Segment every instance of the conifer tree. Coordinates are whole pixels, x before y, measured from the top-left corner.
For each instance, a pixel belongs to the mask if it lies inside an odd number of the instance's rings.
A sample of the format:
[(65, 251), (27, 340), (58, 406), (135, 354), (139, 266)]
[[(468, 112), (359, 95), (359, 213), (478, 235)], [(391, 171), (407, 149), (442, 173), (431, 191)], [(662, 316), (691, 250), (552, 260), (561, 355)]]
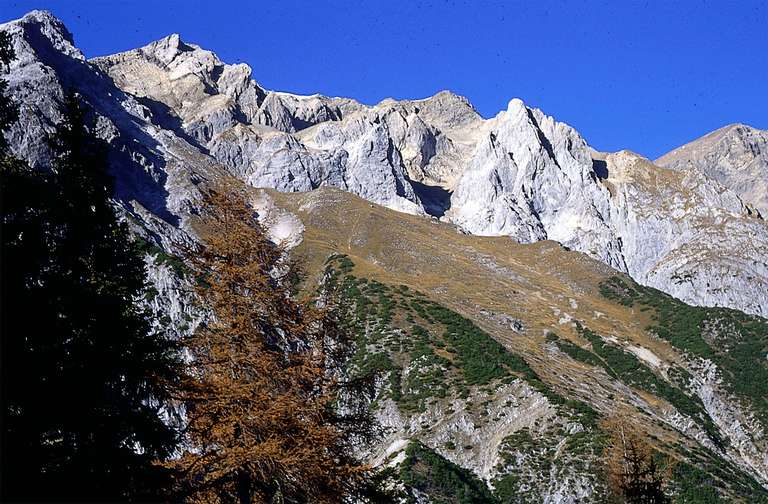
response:
[(169, 456), (176, 445), (177, 434), (159, 418), (162, 406), (168, 398), (177, 368), (177, 347), (162, 335), (153, 333), (149, 322), (135, 303), (145, 290), (145, 268), (126, 226), (118, 221), (109, 201), (113, 188), (103, 147), (85, 129), (83, 110), (74, 94), (66, 97), (64, 120), (54, 135), (53, 148), (57, 157), (49, 174), (33, 172), (13, 161), (4, 162), (2, 178), (3, 356), (3, 498), (9, 500), (61, 501), (111, 501), (158, 500), (170, 485), (169, 472), (153, 462)]
[(326, 298), (323, 309), (306, 300), (298, 300), (291, 292), (292, 279), (298, 273), (296, 264), (285, 260), (285, 250), (271, 242), (247, 202), (247, 195), (233, 184), (211, 192), (206, 202), (211, 214), (198, 226), (205, 242), (187, 255), (199, 277), (197, 292), (203, 306), (211, 311), (211, 319), (185, 342), (193, 357), (188, 370), (185, 399), (188, 405), (188, 438), (193, 448), (174, 464), (186, 475), (186, 493), (190, 502), (219, 502), (318, 503), (363, 502), (380, 498), (371, 470), (353, 457), (353, 443), (370, 433), (371, 425), (366, 415), (341, 414), (335, 404), (341, 383), (332, 378), (334, 367), (338, 365), (349, 342)]
[(666, 504), (672, 501), (664, 492), (671, 466), (663, 467), (654, 456), (653, 448), (626, 417), (615, 416), (603, 422), (603, 427), (609, 437), (604, 452), (604, 459), (609, 489), (618, 502), (637, 504)]
[[(0, 78), (0, 161), (4, 161), (9, 157), (7, 141), (2, 133), (6, 131), (14, 120), (18, 117), (16, 107), (7, 94), (8, 83), (4, 80)], [(14, 57), (14, 51), (11, 42), (10, 35), (6, 32), (0, 32), (0, 70), (8, 66)]]

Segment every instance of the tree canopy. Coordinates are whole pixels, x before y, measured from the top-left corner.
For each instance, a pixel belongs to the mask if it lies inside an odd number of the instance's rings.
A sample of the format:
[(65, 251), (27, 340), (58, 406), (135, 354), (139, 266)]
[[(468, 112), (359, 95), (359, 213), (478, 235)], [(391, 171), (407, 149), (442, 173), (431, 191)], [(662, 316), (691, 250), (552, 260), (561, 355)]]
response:
[(376, 494), (371, 469), (354, 458), (353, 441), (364, 439), (371, 429), (367, 416), (341, 412), (336, 403), (341, 386), (333, 373), (347, 342), (327, 299), (324, 308), (292, 294), (293, 280), (300, 272), (296, 264), (286, 259), (285, 250), (271, 242), (248, 203), (246, 192), (232, 184), (208, 194), (205, 207), (211, 211), (198, 223), (203, 243), (189, 252), (188, 257), (198, 275), (197, 292), (203, 308), (210, 310), (210, 320), (183, 343), (193, 353), (187, 371), (185, 391), (189, 441), (194, 448), (170, 464), (185, 473), (185, 493), (191, 501), (220, 502), (341, 502), (353, 498), (373, 498)]
[[(170, 486), (169, 471), (154, 462), (169, 456), (177, 443), (177, 434), (160, 416), (176, 374), (178, 357), (177, 345), (155, 332), (136, 301), (146, 293), (144, 263), (124, 224), (118, 221), (110, 202), (113, 189), (103, 145), (86, 130), (84, 110), (77, 95), (69, 94), (64, 105), (64, 119), (53, 136), (52, 148), (56, 156), (50, 172), (33, 170), (11, 156), (2, 144), (2, 334), (3, 498), (7, 500), (92, 500), (107, 501), (158, 500)], [(7, 127), (16, 112), (3, 84), (0, 89), (0, 126)], [(6, 44), (0, 51), (0, 56), (12, 55)]]

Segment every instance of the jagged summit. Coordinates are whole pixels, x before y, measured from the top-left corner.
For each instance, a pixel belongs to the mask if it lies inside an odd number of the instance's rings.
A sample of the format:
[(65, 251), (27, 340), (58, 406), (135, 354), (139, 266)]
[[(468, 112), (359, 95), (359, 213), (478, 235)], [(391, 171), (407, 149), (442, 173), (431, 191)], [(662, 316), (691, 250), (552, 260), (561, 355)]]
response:
[[(19, 19), (0, 25), (0, 29), (19, 35), (25, 42), (41, 51), (55, 51), (79, 59), (84, 59), (82, 52), (75, 46), (74, 37), (62, 21), (46, 10), (34, 10)], [(15, 64), (23, 63), (23, 60), (17, 57)]]
[(468, 99), (449, 90), (442, 90), (433, 95), (422, 99), (401, 100), (387, 99), (375, 105), (378, 109), (385, 106), (404, 108), (408, 108), (407, 113), (415, 113), (444, 130), (450, 130), (457, 133), (464, 128), (470, 128), (478, 124), (483, 119)]
[(757, 136), (765, 132), (746, 124), (740, 123), (731, 123), (708, 133), (690, 142), (667, 153), (656, 159), (657, 164), (664, 164), (680, 158), (680, 151), (700, 150), (702, 147), (711, 146), (729, 137), (745, 139), (747, 142), (750, 137)]
[(156, 59), (167, 66), (176, 56), (182, 52), (187, 52), (201, 49), (197, 46), (189, 45), (183, 42), (178, 33), (175, 33), (149, 44), (143, 48), (144, 52), (148, 54), (152, 54)]
[(15, 23), (21, 25), (37, 25), (45, 28), (42, 30), (50, 39), (61, 38), (74, 46), (74, 37), (63, 22), (48, 10), (33, 10), (14, 22), (8, 22), (9, 25)]
[[(195, 180), (209, 180), (227, 172), (254, 186), (289, 192), (308, 191), (323, 186), (334, 186), (395, 210), (446, 220), (473, 234), (508, 236), (521, 243), (551, 239), (598, 259), (648, 285), (657, 287), (692, 303), (735, 307), (751, 313), (768, 314), (768, 266), (752, 258), (768, 256), (768, 227), (727, 188), (728, 182), (698, 171), (665, 169), (625, 152), (609, 155), (596, 154), (577, 130), (516, 98), (494, 117), (484, 120), (465, 97), (446, 91), (418, 100), (386, 100), (370, 107), (353, 99), (312, 95), (305, 96), (263, 89), (253, 78), (251, 68), (245, 64), (229, 65), (210, 52), (173, 34), (137, 49), (84, 62), (60, 22), (47, 13), (35, 13), (2, 26), (13, 33), (19, 59), (9, 78), (14, 95), (40, 106), (24, 110), (19, 125), (11, 131), (11, 145), (38, 165), (46, 164), (45, 134), (57, 120), (58, 101), (65, 88), (73, 85), (84, 94), (101, 118), (99, 133), (111, 142), (122, 161), (120, 177), (132, 198), (175, 215), (182, 223), (195, 202)], [(727, 148), (724, 153), (744, 152), (759, 160), (768, 149), (749, 147), (759, 134), (737, 125), (716, 144), (740, 145), (739, 149)]]
[(768, 215), (768, 131), (758, 129), (744, 124), (736, 123), (723, 127), (678, 148), (656, 159), (656, 164), (678, 170), (685, 169), (697, 170), (734, 191), (747, 203), (759, 211), (764, 218)]

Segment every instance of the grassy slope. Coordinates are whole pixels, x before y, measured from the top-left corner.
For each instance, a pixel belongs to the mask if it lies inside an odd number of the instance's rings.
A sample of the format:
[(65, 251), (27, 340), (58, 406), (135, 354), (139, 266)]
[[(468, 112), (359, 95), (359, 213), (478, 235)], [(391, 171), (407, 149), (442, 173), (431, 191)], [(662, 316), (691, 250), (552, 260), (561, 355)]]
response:
[[(620, 375), (607, 364), (605, 355), (592, 362), (557, 349), (547, 338), (548, 333), (556, 330), (564, 346), (569, 344), (595, 355), (585, 344), (584, 334), (570, 320), (578, 320), (594, 334), (615, 336), (619, 343), (630, 342), (651, 352), (667, 365), (674, 366), (682, 360), (683, 350), (672, 342), (655, 337), (646, 329), (655, 322), (653, 310), (610, 299), (600, 290), (616, 272), (582, 254), (566, 251), (556, 243), (548, 242), (520, 245), (502, 237), (479, 237), (459, 234), (453, 226), (384, 209), (337, 190), (323, 189), (312, 193), (294, 194), (270, 193), (279, 205), (296, 214), (306, 226), (304, 240), (296, 251), (305, 258), (309, 271), (319, 275), (328, 256), (335, 253), (347, 254), (355, 265), (355, 275), (392, 286), (402, 285), (423, 292), (430, 301), (459, 314), (524, 360), (548, 388), (563, 396), (587, 402), (600, 412), (629, 412), (660, 446), (696, 461), (699, 468), (720, 460), (660, 420), (672, 403), (686, 402), (673, 385), (670, 391), (662, 380), (640, 362), (645, 377), (641, 383), (623, 383)], [(699, 414), (700, 406), (693, 401), (683, 406)], [(511, 319), (521, 320), (525, 329), (512, 328)], [(389, 365), (382, 355), (375, 365)], [(702, 420), (704, 430), (712, 427)]]

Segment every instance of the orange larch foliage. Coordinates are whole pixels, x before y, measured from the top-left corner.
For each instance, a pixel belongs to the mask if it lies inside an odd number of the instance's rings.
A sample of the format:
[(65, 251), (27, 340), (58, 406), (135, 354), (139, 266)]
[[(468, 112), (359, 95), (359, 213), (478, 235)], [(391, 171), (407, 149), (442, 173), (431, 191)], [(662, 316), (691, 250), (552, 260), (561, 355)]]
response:
[(184, 342), (192, 357), (187, 369), (183, 397), (187, 410), (187, 437), (191, 448), (171, 464), (183, 474), (183, 492), (191, 502), (299, 502), (330, 503), (365, 500), (367, 495), (375, 495), (371, 468), (359, 462), (352, 454), (353, 442), (371, 431), (367, 415), (340, 416), (335, 403), (340, 386), (330, 368), (339, 361), (330, 348), (345, 348), (347, 336), (335, 316), (328, 300), (322, 309), (310, 300), (298, 300), (291, 292), (291, 282), (301, 270), (286, 257), (286, 251), (272, 243), (247, 202), (247, 192), (232, 183), (208, 194), (206, 202), (210, 212), (198, 222), (204, 242), (190, 250), (186, 257), (198, 276), (196, 290), (203, 307), (210, 311), (210, 320)]
[(654, 450), (640, 431), (628, 418), (621, 416), (614, 416), (603, 421), (602, 428), (609, 436), (603, 455), (608, 487), (617, 502), (634, 503), (665, 504), (671, 502), (664, 490), (670, 476), (671, 464), (661, 463), (654, 456)]

